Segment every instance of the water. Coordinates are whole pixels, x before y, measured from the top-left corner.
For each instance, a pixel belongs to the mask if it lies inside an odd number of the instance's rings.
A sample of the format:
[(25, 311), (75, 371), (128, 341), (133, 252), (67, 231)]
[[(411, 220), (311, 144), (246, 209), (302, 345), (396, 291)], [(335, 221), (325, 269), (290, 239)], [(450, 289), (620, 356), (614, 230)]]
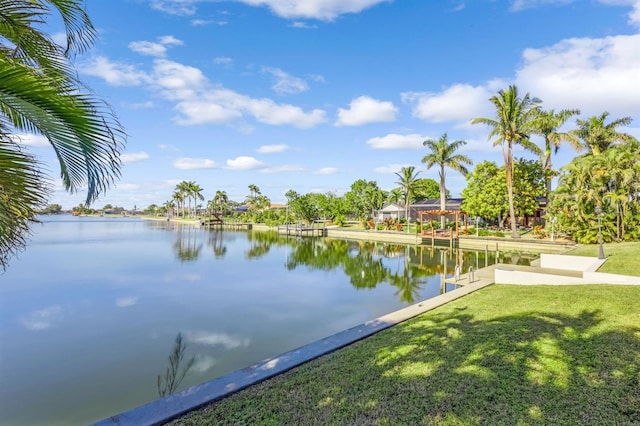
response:
[[(35, 227), (31, 243), (0, 277), (0, 425), (67, 425), (91, 423), (158, 398), (157, 376), (164, 373), (176, 334), (181, 333), (187, 343), (187, 356), (196, 355), (198, 359), (178, 390), (222, 375), (452, 289), (452, 285), (441, 285), (444, 252), (425, 247), (324, 239), (297, 239), (273, 233), (214, 231), (159, 221), (145, 221), (134, 218), (100, 218), (51, 216)], [(451, 276), (457, 258), (465, 270), (485, 266), (484, 253), (449, 253), (447, 271)], [(526, 263), (529, 259), (525, 256), (500, 261)]]

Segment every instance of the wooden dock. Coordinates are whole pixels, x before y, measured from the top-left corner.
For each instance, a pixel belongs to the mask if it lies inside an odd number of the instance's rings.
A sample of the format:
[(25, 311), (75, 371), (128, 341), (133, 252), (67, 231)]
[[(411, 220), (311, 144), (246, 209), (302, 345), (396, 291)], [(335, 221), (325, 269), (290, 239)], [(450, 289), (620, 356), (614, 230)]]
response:
[(300, 225), (294, 225), (291, 224), (287, 225), (279, 225), (277, 229), (279, 233), (285, 234), (285, 235), (313, 237), (314, 236), (326, 236), (326, 228), (324, 227), (320, 228)]
[(216, 219), (203, 219), (200, 221), (200, 225), (207, 228), (213, 228), (235, 230), (250, 230), (253, 228), (253, 224), (249, 223), (242, 223), (228, 222), (220, 221)]

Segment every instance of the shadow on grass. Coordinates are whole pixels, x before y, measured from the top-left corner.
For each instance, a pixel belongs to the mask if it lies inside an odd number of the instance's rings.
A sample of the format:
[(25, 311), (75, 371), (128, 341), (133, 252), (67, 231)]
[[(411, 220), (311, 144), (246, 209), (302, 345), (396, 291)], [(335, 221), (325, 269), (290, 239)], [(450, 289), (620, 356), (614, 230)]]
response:
[(640, 328), (635, 326), (624, 327), (608, 324), (602, 310), (584, 310), (574, 315), (565, 315), (540, 309), (519, 313), (490, 316), (486, 319), (464, 307), (431, 312), (255, 386), (178, 420), (175, 424), (379, 424), (383, 425), (450, 424), (581, 424), (640, 424)]

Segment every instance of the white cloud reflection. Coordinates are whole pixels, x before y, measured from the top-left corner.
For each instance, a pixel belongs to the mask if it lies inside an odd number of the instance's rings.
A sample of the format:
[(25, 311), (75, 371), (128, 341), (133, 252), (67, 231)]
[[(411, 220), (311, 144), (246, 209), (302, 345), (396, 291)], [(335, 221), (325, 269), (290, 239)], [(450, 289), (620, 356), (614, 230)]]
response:
[(26, 317), (22, 318), (20, 322), (26, 329), (36, 331), (48, 329), (52, 326), (54, 322), (60, 319), (62, 310), (61, 306), (57, 305), (52, 306), (30, 312)]

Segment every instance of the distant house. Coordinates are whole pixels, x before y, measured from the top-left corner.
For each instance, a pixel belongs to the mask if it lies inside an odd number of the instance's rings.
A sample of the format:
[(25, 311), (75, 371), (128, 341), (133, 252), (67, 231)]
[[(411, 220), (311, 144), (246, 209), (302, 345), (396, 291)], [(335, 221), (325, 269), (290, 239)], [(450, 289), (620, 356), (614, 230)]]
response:
[[(441, 209), (440, 199), (426, 199), (411, 205), (409, 213), (411, 220), (420, 220), (420, 212), (436, 211), (440, 211)], [(454, 212), (457, 211), (462, 211), (461, 205), (463, 201), (463, 198), (451, 198), (446, 200), (445, 210)], [(448, 220), (454, 220), (455, 216), (456, 215), (452, 214), (446, 216)]]
[(376, 222), (381, 222), (387, 219), (394, 219), (396, 220), (405, 217), (405, 208), (394, 203), (389, 203), (379, 210), (377, 210), (374, 218)]

